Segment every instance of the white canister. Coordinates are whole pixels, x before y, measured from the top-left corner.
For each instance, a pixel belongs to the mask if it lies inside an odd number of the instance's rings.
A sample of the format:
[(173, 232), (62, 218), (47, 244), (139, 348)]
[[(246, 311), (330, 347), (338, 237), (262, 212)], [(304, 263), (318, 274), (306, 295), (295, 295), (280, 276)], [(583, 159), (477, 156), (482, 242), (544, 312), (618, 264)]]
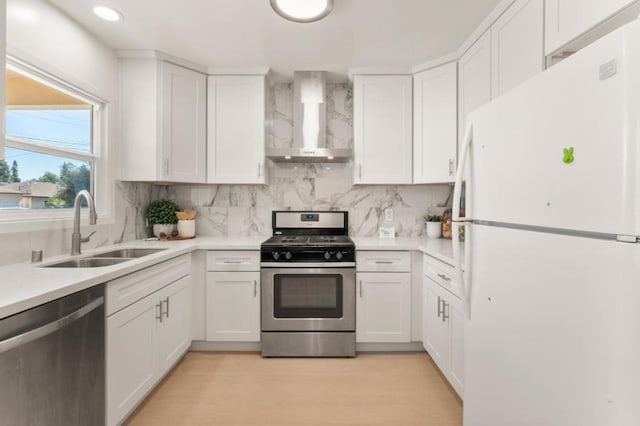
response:
[(427, 226), (427, 236), (430, 238), (440, 238), (442, 234), (441, 232), (442, 230), (441, 228), (442, 222), (426, 222)]
[(176, 229), (174, 224), (154, 224), (153, 227), (153, 235), (159, 238), (161, 235), (159, 234), (164, 234), (166, 237), (171, 236), (172, 232)]
[(177, 227), (179, 236), (185, 238), (195, 237), (195, 220), (179, 220)]

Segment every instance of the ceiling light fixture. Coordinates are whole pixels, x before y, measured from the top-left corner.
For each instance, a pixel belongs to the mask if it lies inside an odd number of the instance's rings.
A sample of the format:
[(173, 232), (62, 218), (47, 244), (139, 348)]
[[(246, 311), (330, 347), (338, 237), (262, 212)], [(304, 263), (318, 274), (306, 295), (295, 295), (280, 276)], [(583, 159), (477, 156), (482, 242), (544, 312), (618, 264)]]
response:
[(100, 5), (96, 5), (93, 9), (94, 14), (103, 19), (109, 21), (114, 22), (119, 21), (123, 19), (123, 15), (115, 9), (106, 6)]
[(271, 5), (275, 12), (282, 17), (291, 21), (301, 23), (305, 23), (317, 21), (327, 16), (331, 11), (333, 7), (333, 0), (270, 0)]

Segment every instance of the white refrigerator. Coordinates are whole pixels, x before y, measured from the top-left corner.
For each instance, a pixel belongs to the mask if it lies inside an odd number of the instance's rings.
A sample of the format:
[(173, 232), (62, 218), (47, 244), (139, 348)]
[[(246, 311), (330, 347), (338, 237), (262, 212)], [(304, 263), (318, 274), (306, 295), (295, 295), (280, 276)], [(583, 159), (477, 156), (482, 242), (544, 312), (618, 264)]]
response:
[(465, 223), (464, 257), (457, 249), (455, 254), (467, 318), (465, 323), (464, 426), (640, 426), (640, 209), (640, 21), (620, 28), (472, 114), (456, 181), (454, 206), (459, 206), (461, 182), (465, 181), (466, 218), (460, 218), (456, 207), (453, 219)]

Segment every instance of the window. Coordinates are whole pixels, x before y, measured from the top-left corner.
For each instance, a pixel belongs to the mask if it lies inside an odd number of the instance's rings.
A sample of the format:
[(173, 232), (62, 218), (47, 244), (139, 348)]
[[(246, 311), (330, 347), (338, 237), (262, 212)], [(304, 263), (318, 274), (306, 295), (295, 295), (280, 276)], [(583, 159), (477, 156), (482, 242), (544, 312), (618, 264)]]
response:
[(84, 188), (95, 194), (97, 164), (100, 159), (99, 143), (101, 114), (104, 109), (103, 102), (54, 78), (8, 58), (6, 73), (6, 142), (4, 160), (0, 160), (0, 218), (17, 215), (31, 220), (36, 217), (69, 217), (76, 194)]

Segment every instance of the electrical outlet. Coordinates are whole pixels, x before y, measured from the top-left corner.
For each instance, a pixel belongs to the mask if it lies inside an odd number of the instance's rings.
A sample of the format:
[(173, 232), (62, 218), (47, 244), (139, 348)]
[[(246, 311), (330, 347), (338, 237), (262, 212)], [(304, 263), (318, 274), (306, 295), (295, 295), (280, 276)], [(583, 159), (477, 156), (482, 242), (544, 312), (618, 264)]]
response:
[(390, 222), (388, 221), (393, 221), (394, 214), (393, 209), (387, 208), (389, 209), (385, 209), (384, 213), (385, 219), (385, 221)]

